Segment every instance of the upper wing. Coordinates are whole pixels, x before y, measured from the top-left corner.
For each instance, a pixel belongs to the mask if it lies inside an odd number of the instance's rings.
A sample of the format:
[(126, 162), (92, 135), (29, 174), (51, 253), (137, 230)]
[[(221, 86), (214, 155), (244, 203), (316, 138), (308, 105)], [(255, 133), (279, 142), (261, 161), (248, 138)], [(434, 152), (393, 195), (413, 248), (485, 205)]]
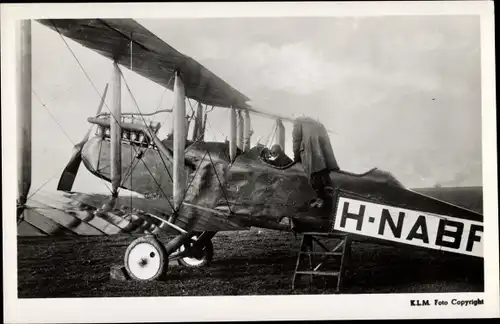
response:
[(232, 87), (216, 75), (192, 58), (179, 52), (141, 25), (132, 19), (42, 19), (37, 21), (46, 26), (92, 50), (106, 57), (116, 61), (127, 68), (173, 91), (174, 79), (174, 72), (178, 70), (184, 83), (186, 96), (207, 105), (212, 105), (218, 107), (231, 107), (248, 110), (253, 113), (285, 121), (293, 122), (294, 118), (285, 116), (257, 108), (247, 103), (251, 99)]
[(249, 99), (192, 58), (177, 51), (141, 25), (132, 19), (43, 19), (37, 21), (42, 24), (79, 43), (84, 46), (93, 50), (104, 56), (116, 61), (127, 68), (132, 67), (133, 71), (173, 91), (175, 70), (178, 70), (185, 86), (185, 92), (187, 97), (198, 101), (204, 104), (222, 107), (231, 107), (244, 108)]

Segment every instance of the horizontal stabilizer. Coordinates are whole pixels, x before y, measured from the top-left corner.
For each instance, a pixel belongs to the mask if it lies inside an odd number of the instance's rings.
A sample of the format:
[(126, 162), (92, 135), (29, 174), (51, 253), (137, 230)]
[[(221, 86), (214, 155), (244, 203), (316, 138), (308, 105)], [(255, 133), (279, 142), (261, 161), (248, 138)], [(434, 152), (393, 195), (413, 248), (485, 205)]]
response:
[(350, 192), (340, 191), (337, 199), (332, 230), (353, 234), (362, 238), (377, 239), (389, 244), (403, 245), (461, 254), (476, 257), (483, 258), (483, 244), (482, 235), (484, 227), (482, 215), (429, 197), (421, 196), (417, 193), (407, 192), (415, 198), (408, 204), (401, 190), (401, 195), (394, 194), (391, 201), (373, 197), (369, 198)]

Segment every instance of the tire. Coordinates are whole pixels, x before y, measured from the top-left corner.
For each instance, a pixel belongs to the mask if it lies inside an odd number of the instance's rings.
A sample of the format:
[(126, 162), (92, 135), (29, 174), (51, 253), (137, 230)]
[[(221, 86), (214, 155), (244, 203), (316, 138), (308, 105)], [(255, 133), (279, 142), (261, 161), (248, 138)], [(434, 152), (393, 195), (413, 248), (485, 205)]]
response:
[(164, 279), (168, 268), (168, 258), (164, 246), (153, 236), (142, 236), (133, 241), (128, 247), (125, 254), (124, 259), (125, 268), (132, 279), (140, 281), (151, 281)]
[[(184, 267), (191, 268), (200, 268), (208, 266), (211, 262), (213, 258), (213, 245), (211, 240), (209, 240), (207, 244), (205, 246), (203, 250), (200, 258), (192, 257), (186, 257), (178, 259), (179, 264)], [(181, 248), (179, 248), (179, 251), (183, 251), (185, 248), (185, 246), (181, 246)]]

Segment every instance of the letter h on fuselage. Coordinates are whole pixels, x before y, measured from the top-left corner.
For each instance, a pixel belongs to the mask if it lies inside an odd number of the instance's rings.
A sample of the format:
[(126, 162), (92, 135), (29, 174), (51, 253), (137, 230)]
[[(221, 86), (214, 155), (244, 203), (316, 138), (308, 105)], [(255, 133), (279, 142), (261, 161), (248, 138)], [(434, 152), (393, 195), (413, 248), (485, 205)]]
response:
[(356, 229), (357, 231), (361, 231), (364, 216), (366, 207), (364, 205), (360, 205), (360, 207), (359, 214), (351, 213), (347, 210), (349, 210), (349, 204), (348, 202), (344, 202), (343, 210), (342, 213), (341, 218), (340, 227), (345, 228), (346, 223), (347, 219), (352, 219), (357, 221)]

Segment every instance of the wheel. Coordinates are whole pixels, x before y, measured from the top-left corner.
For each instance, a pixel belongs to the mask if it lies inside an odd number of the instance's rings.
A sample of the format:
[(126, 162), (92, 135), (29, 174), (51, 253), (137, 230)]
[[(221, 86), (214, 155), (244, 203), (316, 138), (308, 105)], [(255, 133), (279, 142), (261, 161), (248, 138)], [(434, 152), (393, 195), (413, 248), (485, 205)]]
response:
[[(213, 245), (210, 239), (207, 244), (204, 246), (202, 250), (198, 251), (192, 251), (194, 252), (192, 256), (188, 257), (181, 258), (178, 260), (180, 264), (185, 267), (194, 268), (199, 268), (204, 267), (209, 265), (213, 258)], [(186, 244), (179, 248), (179, 252), (182, 252), (187, 248)], [(196, 234), (193, 239), (197, 238)], [(187, 244), (192, 244), (191, 242)]]
[(135, 280), (148, 281), (163, 279), (168, 268), (168, 258), (164, 246), (153, 236), (145, 236), (137, 238), (128, 247), (125, 254), (124, 261), (125, 267), (130, 276)]

